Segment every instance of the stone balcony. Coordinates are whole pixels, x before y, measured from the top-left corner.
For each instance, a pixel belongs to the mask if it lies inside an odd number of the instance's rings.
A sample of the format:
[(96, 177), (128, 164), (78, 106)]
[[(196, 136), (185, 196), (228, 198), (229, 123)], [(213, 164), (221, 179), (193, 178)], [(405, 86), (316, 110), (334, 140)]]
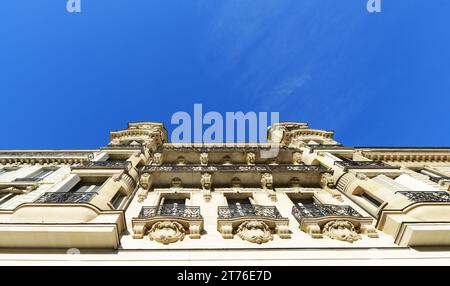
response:
[(379, 236), (372, 224), (373, 219), (370, 217), (364, 217), (350, 206), (344, 205), (316, 204), (297, 205), (293, 206), (292, 213), (298, 222), (301, 230), (309, 234), (314, 238), (323, 238), (324, 235), (330, 238), (338, 240), (352, 242), (361, 239), (361, 234), (365, 234), (369, 237), (375, 238)]
[(290, 232), (288, 228), (288, 219), (281, 216), (278, 210), (275, 206), (266, 206), (246, 204), (247, 205), (240, 205), (224, 206), (218, 207), (218, 231), (221, 232), (223, 238), (232, 239), (236, 233), (241, 239), (260, 244), (269, 241), (273, 239), (273, 233), (278, 234), (280, 238), (290, 238)]
[(147, 206), (142, 208), (138, 216), (132, 219), (133, 233), (134, 231), (133, 238), (140, 239), (144, 237), (144, 235), (148, 235), (150, 239), (166, 244), (178, 241), (183, 240), (187, 233), (191, 239), (198, 239), (203, 229), (203, 218), (200, 213), (200, 207), (196, 206), (174, 205), (163, 205), (161, 206)]

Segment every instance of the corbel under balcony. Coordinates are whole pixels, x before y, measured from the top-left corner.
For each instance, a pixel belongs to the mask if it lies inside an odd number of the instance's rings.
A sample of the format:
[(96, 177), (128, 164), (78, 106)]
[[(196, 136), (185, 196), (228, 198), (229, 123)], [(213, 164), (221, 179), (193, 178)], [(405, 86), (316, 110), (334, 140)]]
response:
[(292, 211), (293, 216), (297, 219), (300, 229), (301, 230), (311, 235), (312, 238), (323, 238), (324, 235), (333, 239), (350, 242), (356, 241), (362, 238), (360, 234), (364, 234), (372, 238), (377, 238), (378, 234), (372, 225), (373, 219), (369, 217), (364, 217), (350, 206), (343, 205), (317, 204), (301, 205), (297, 205), (293, 206)]
[(132, 218), (133, 238), (140, 239), (147, 235), (149, 236), (150, 240), (154, 240), (161, 243), (166, 244), (172, 243), (183, 240), (187, 233), (191, 239), (199, 239), (202, 231), (203, 231), (203, 218), (200, 213), (200, 207), (179, 205), (180, 206), (168, 205), (164, 205), (160, 206), (156, 206), (142, 207), (138, 217)]
[(218, 230), (224, 239), (232, 239), (235, 233), (237, 235), (242, 239), (250, 242), (260, 244), (273, 240), (273, 233), (278, 234), (280, 238), (290, 238), (290, 232), (288, 226), (289, 222), (288, 218), (283, 218), (275, 206), (270, 206), (252, 205), (242, 205), (218, 206)]

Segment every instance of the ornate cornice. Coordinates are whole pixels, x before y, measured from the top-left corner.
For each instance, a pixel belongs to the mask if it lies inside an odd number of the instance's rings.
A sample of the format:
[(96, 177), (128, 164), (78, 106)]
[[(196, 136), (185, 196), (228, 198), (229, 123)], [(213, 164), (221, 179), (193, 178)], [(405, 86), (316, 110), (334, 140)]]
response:
[(151, 166), (146, 166), (141, 169), (141, 173), (152, 172), (269, 172), (320, 172), (318, 173), (333, 172), (320, 165), (211, 165), (207, 166), (197, 165), (166, 165), (162, 166), (150, 165)]
[(0, 164), (12, 164), (16, 163), (23, 164), (50, 164), (54, 163), (61, 164), (70, 164), (79, 163), (92, 160), (94, 157), (94, 153), (90, 151), (82, 152), (76, 152), (70, 151), (68, 152), (60, 151), (3, 151), (0, 154)]

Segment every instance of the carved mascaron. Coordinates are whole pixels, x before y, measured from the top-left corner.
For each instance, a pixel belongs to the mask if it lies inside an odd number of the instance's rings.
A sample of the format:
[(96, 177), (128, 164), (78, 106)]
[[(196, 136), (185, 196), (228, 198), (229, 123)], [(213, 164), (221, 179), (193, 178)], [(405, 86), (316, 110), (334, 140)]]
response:
[(208, 163), (208, 153), (201, 153), (200, 156), (200, 163), (202, 166), (206, 166)]
[(183, 226), (179, 223), (174, 221), (161, 221), (163, 222), (158, 222), (153, 225), (149, 231), (149, 236), (150, 240), (154, 240), (161, 243), (166, 244), (172, 243), (183, 240), (185, 236), (185, 230)]
[(237, 229), (236, 234), (242, 239), (254, 243), (261, 244), (273, 240), (273, 236), (268, 225), (264, 222), (255, 220), (247, 221), (241, 223)]
[(161, 165), (162, 163), (162, 154), (160, 153), (154, 153), (153, 156), (153, 163), (157, 165)]
[(246, 158), (247, 164), (250, 165), (254, 165), (255, 163), (256, 157), (255, 153), (249, 152), (248, 154), (247, 152)]
[(323, 230), (322, 229), (323, 234), (333, 239), (344, 241), (351, 242), (351, 243), (360, 239), (361, 239), (361, 237), (356, 231), (355, 227), (351, 222), (343, 220), (337, 220), (335, 221), (331, 221), (324, 225)]

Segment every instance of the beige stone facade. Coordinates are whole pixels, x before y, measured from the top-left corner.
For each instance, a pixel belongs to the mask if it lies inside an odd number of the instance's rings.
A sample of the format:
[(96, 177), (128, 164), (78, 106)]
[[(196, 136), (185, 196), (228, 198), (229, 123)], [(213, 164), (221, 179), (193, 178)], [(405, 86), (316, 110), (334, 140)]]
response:
[(305, 123), (284, 122), (272, 125), (268, 132), (269, 143), (188, 143), (169, 143), (164, 125), (152, 122), (129, 123), (127, 129), (110, 132), (110, 144), (97, 150), (0, 150), (0, 265), (16, 264), (149, 265), (313, 265), (336, 264), (366, 265), (417, 264), (450, 264), (450, 148), (371, 148), (343, 146), (333, 139), (333, 132), (309, 128)]

